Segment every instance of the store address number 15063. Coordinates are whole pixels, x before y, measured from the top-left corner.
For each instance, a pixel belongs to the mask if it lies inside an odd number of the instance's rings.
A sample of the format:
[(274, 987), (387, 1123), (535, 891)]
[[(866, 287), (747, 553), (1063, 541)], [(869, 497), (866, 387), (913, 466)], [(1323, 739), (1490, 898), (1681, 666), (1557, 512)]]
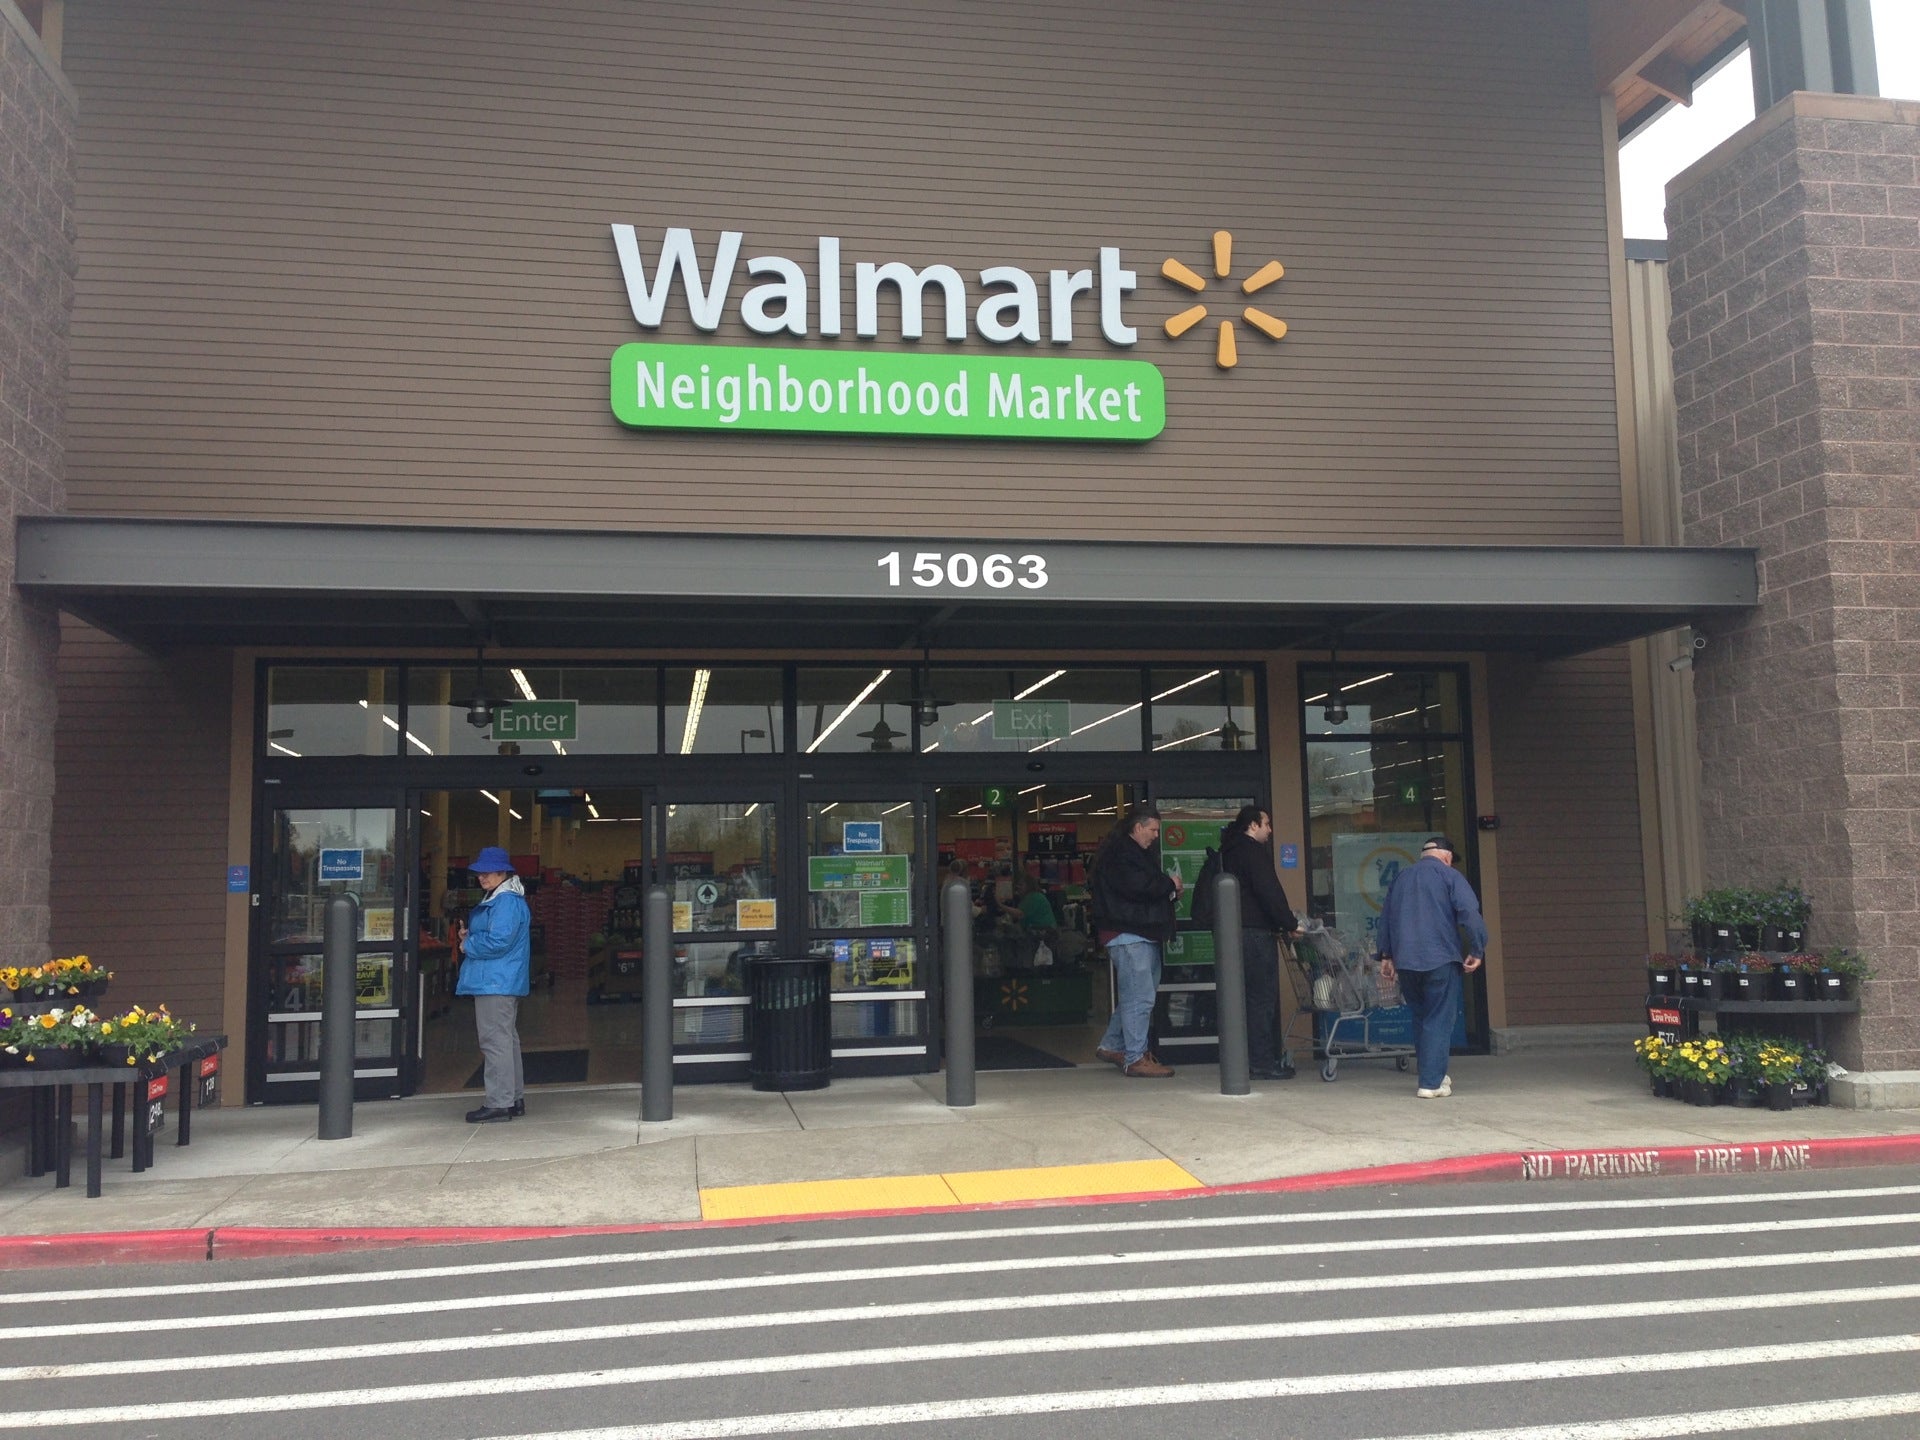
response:
[[(916, 552), (904, 573), (914, 586), (931, 589), (944, 585), (959, 589), (971, 589), (981, 585), (998, 591), (1017, 586), (1031, 591), (1046, 588), (1049, 580), (1046, 558), (1037, 554), (1011, 555), (999, 552), (980, 557), (966, 552)], [(885, 572), (889, 588), (903, 587), (903, 552), (891, 551), (875, 562)]]

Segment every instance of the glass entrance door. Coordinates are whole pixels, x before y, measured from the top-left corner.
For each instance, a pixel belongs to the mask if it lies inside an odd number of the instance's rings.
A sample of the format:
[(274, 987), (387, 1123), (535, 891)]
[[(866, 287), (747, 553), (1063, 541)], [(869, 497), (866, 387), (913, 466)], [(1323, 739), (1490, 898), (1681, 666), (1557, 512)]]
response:
[(340, 894), (353, 894), (360, 902), (359, 934), (356, 939), (355, 1098), (384, 1098), (404, 1093), (407, 1027), (414, 985), (410, 962), (410, 899), (400, 857), (405, 853), (403, 813), (392, 802), (361, 805), (307, 806), (285, 802), (271, 809), (265, 831), (252, 998), (254, 1041), (250, 1046), (249, 1097), (271, 1103), (312, 1103), (318, 1096), (325, 912), (329, 901)]
[(880, 790), (823, 784), (801, 788), (805, 856), (805, 942), (808, 953), (831, 958), (833, 1060), (836, 1074), (932, 1068), (929, 967), (938, 963), (932, 915), (936, 902), (925, 866), (925, 808), (918, 786), (903, 784)]

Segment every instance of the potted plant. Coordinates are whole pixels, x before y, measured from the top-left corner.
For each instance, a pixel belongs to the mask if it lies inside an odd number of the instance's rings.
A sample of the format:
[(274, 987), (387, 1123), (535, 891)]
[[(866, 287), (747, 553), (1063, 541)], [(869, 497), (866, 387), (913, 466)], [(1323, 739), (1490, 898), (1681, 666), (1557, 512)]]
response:
[(1695, 948), (1703, 953), (1720, 954), (1758, 948), (1761, 922), (1758, 892), (1736, 887), (1720, 887), (1686, 899), (1680, 918), (1691, 928)]
[[(1739, 958), (1729, 956), (1720, 958), (1712, 964), (1712, 996), (1720, 1000), (1731, 1000), (1739, 998), (1737, 981), (1743, 970)], [(1703, 989), (1702, 998), (1707, 998), (1707, 992)]]
[(75, 1068), (90, 1063), (97, 1044), (97, 1017), (82, 1005), (67, 1009), (53, 1009), (25, 1018), (18, 1040), (4, 1048), (10, 1056), (17, 1055), (23, 1065), (39, 1069)]
[(1727, 1084), (1727, 1099), (1730, 1104), (1745, 1108), (1756, 1108), (1764, 1102), (1765, 1090), (1756, 1057), (1763, 1044), (1757, 1036), (1736, 1034), (1727, 1038), (1726, 1045), (1730, 1063), (1730, 1072)]
[(1805, 950), (1805, 935), (1811, 913), (1811, 901), (1796, 883), (1783, 880), (1771, 890), (1759, 893), (1757, 906), (1762, 931), (1758, 948), (1778, 952), (1797, 952)]
[(1792, 1086), (1799, 1073), (1803, 1057), (1799, 1047), (1773, 1038), (1760, 1047), (1754, 1056), (1757, 1072), (1765, 1087), (1767, 1107), (1774, 1111), (1788, 1111), (1792, 1104)]
[(1798, 1103), (1817, 1106), (1829, 1105), (1829, 1059), (1823, 1051), (1808, 1046), (1803, 1048), (1800, 1058), (1798, 1079), (1795, 1088), (1797, 1092), (1804, 1086), (1804, 1099), (1797, 1093), (1795, 1097)]
[(1731, 1059), (1724, 1042), (1716, 1036), (1685, 1042), (1678, 1047), (1676, 1053), (1678, 1072), (1682, 1079), (1682, 1096), (1688, 1104), (1711, 1106), (1721, 1103), (1724, 1086), (1731, 1072)]
[(1801, 953), (1787, 955), (1780, 960), (1774, 969), (1774, 999), (1785, 1002), (1802, 1001), (1812, 998), (1814, 982), (1823, 963), (1822, 956)]
[(1634, 1041), (1635, 1057), (1648, 1076), (1652, 1093), (1659, 1097), (1670, 1097), (1673, 1093), (1673, 1083), (1670, 1072), (1673, 1049), (1660, 1035), (1648, 1035)]
[(1821, 968), (1815, 977), (1814, 999), (1839, 1000), (1852, 999), (1857, 995), (1859, 983), (1872, 975), (1872, 968), (1860, 954), (1844, 947), (1834, 947), (1823, 954)]
[(134, 1065), (179, 1048), (196, 1028), (192, 1024), (173, 1018), (164, 1005), (150, 1012), (137, 1006), (122, 1015), (101, 1020), (98, 1026), (98, 1038), (101, 1044), (100, 1057), (103, 1063)]
[(1658, 996), (1671, 996), (1679, 993), (1679, 969), (1682, 957), (1664, 953), (1648, 954), (1647, 962), (1649, 993)]
[(1732, 969), (1721, 977), (1721, 999), (1746, 1002), (1769, 1000), (1771, 996), (1773, 965), (1745, 955), (1732, 960)]

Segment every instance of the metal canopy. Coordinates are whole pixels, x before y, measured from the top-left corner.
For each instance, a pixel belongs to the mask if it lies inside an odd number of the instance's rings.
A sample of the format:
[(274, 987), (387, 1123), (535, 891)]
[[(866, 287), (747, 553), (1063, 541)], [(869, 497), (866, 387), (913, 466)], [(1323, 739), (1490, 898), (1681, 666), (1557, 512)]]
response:
[(1320, 648), (1337, 631), (1341, 648), (1575, 654), (1757, 604), (1757, 564), (1751, 550), (1601, 547), (1242, 545), (731, 535), (39, 517), (19, 521), (17, 585), (108, 631), (154, 652), (189, 646), (472, 647), (756, 650), (897, 648), (1103, 650)]

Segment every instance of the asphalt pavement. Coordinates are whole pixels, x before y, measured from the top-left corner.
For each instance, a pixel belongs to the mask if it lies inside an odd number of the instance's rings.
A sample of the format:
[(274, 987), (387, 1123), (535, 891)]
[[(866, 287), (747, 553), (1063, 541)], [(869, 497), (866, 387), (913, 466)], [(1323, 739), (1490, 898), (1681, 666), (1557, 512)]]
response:
[(363, 1437), (367, 1440), (690, 1440), (700, 1436), (821, 1435), (1086, 1440), (1178, 1434), (1300, 1440), (1603, 1440), (1707, 1434), (1909, 1440), (1920, 1431), (1920, 1167), (1843, 1174), (1632, 1180), (1569, 1191), (1508, 1185), (1199, 1198), (1050, 1210), (839, 1221), (203, 1266), (44, 1271), (0, 1298), (0, 1433), (93, 1437)]

